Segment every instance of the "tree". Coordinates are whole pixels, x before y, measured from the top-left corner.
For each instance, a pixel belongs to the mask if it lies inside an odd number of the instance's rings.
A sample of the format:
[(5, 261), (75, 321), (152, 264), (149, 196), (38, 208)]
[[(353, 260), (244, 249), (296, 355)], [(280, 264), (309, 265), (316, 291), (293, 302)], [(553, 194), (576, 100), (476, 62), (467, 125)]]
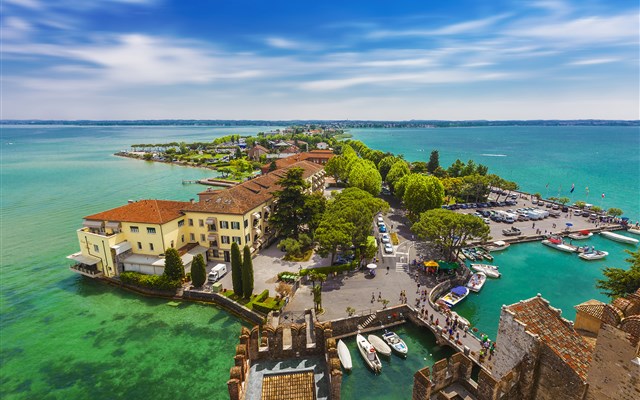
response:
[(591, 212), (592, 211), (597, 214), (599, 214), (604, 210), (600, 207), (598, 206), (594, 206), (591, 208)]
[(623, 212), (620, 208), (610, 208), (607, 210), (607, 214), (615, 218), (620, 216), (624, 213)]
[(376, 196), (380, 193), (382, 186), (382, 179), (380, 174), (374, 163), (368, 160), (358, 159), (352, 163), (349, 173), (348, 181), (349, 187), (355, 187), (366, 191), (375, 196)]
[(390, 155), (381, 159), (379, 163), (378, 164), (378, 170), (383, 180), (386, 180), (386, 177), (389, 172), (391, 168), (398, 160), (398, 158), (392, 155)]
[(327, 201), (322, 193), (317, 192), (307, 196), (305, 196), (304, 209), (304, 213), (306, 216), (307, 223), (307, 227), (311, 236), (313, 236), (321, 221), (327, 205)]
[(411, 162), (410, 168), (411, 172), (416, 173), (421, 173), (425, 174), (428, 173), (428, 166), (426, 162), (421, 161)]
[(575, 204), (576, 207), (580, 209), (584, 209), (584, 208), (586, 205), (587, 204), (583, 201), (576, 201)]
[(606, 279), (598, 280), (596, 284), (596, 288), (603, 289), (602, 293), (614, 299), (620, 297), (633, 293), (640, 287), (640, 250), (633, 251), (625, 250), (631, 257), (625, 260), (630, 264), (630, 268), (626, 270), (620, 268), (608, 267), (604, 268), (603, 273)]
[(197, 254), (192, 263), (191, 270), (191, 277), (193, 286), (197, 287), (201, 287), (205, 283), (206, 279), (206, 264), (204, 258), (201, 254)]
[(321, 311), (322, 309), (322, 287), (319, 285), (314, 285), (312, 290), (313, 294), (313, 300), (316, 312), (317, 311)]
[(334, 262), (336, 254), (340, 248), (349, 248), (355, 228), (354, 224), (336, 216), (328, 215), (326, 213), (317, 230), (316, 231), (315, 238), (318, 243), (318, 252), (322, 257), (326, 257), (329, 254), (331, 254), (331, 265)]
[(567, 197), (559, 197), (557, 200), (557, 202), (563, 205), (563, 206), (567, 204), (571, 200)]
[(217, 168), (217, 171), (221, 173), (223, 178), (226, 177), (227, 177), (234, 172), (235, 172), (235, 169), (232, 167), (228, 166), (225, 166)]
[(325, 165), (325, 169), (326, 173), (333, 177), (337, 180), (346, 180), (348, 176), (347, 171), (347, 165), (348, 161), (344, 156), (338, 155), (340, 156), (335, 156), (328, 160)]
[(447, 170), (448, 175), (452, 177), (458, 177), (462, 176), (462, 171), (465, 166), (465, 165), (461, 160), (457, 159), (455, 161)]
[(303, 179), (303, 169), (296, 167), (288, 170), (282, 178), (276, 182), (282, 189), (273, 193), (276, 201), (275, 209), (269, 220), (270, 223), (281, 237), (297, 239), (298, 236), (307, 226), (309, 219), (305, 212), (306, 195), (304, 194), (305, 190), (309, 187), (309, 183)]
[(460, 249), (466, 246), (467, 239), (476, 238), (483, 240), (487, 239), (490, 231), (488, 226), (479, 218), (472, 215), (463, 214), (459, 214), (449, 210), (441, 209), (433, 209), (420, 214), (419, 220), (412, 226), (411, 231), (421, 238), (429, 240), (441, 249), (446, 259), (452, 261), (456, 260)]
[(146, 153), (143, 155), (143, 159), (146, 161), (151, 161), (153, 157), (153, 154), (151, 153)]
[(269, 172), (273, 172), (273, 171), (277, 170), (277, 165), (275, 159), (274, 160), (273, 159), (269, 165)]
[(254, 285), (254, 273), (252, 261), (251, 252), (249, 246), (245, 245), (243, 251), (242, 274), (242, 291), (245, 298), (249, 300), (253, 293)]
[(175, 248), (168, 248), (165, 253), (165, 266), (163, 275), (167, 277), (170, 281), (178, 281), (182, 280), (185, 276), (185, 272), (183, 263), (178, 252)]
[(243, 295), (243, 289), (242, 266), (242, 259), (239, 247), (237, 243), (233, 242), (231, 249), (231, 264), (232, 282), (234, 294), (240, 297), (244, 296)]
[(438, 150), (433, 150), (431, 153), (429, 161), (427, 164), (427, 171), (432, 174), (436, 171), (436, 169), (440, 167), (439, 160), (439, 154)]
[(179, 150), (182, 155), (187, 154), (189, 151), (189, 149), (186, 143), (184, 142), (180, 142), (179, 145)]
[(409, 174), (408, 178), (402, 199), (409, 213), (409, 218), (414, 220), (423, 212), (431, 209), (438, 208), (442, 205), (444, 196), (444, 188), (439, 179), (433, 176), (427, 176), (416, 174)]
[(407, 162), (403, 160), (398, 160), (392, 167), (387, 175), (386, 182), (393, 186), (396, 182), (404, 176), (409, 174), (410, 172), (409, 166)]

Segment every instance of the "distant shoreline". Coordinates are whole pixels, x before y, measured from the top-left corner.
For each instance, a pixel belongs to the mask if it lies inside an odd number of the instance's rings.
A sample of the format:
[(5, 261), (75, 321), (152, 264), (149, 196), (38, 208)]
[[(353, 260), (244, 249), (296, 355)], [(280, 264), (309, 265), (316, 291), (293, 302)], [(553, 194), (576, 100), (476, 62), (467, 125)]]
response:
[(246, 126), (266, 126), (273, 127), (297, 125), (321, 125), (339, 128), (422, 128), (471, 127), (546, 126), (626, 126), (635, 127), (640, 126), (640, 120), (612, 120), (590, 119), (562, 120), (540, 120), (419, 120), (397, 121), (353, 120), (217, 120), (0, 120), (0, 125), (30, 125), (97, 126), (173, 126), (196, 127), (222, 127), (226, 128)]

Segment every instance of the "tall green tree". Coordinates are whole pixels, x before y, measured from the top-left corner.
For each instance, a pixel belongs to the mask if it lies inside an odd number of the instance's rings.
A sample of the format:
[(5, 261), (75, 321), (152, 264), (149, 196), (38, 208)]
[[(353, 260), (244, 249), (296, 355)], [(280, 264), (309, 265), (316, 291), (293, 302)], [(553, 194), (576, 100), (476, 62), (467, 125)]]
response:
[(429, 161), (427, 164), (427, 171), (432, 174), (433, 174), (435, 170), (439, 167), (440, 167), (439, 158), (439, 154), (438, 150), (433, 150), (430, 155)]
[(410, 172), (409, 166), (407, 162), (403, 160), (398, 160), (392, 167), (387, 175), (386, 181), (390, 185), (394, 186), (396, 181), (400, 180), (404, 176), (409, 174)]
[(303, 178), (304, 169), (296, 167), (289, 169), (281, 179), (277, 181), (282, 189), (273, 193), (276, 200), (275, 208), (269, 220), (270, 223), (274, 228), (280, 237), (297, 239), (299, 234), (305, 230), (309, 221), (305, 212), (305, 207), (306, 197), (305, 192), (309, 185)]
[(253, 294), (254, 284), (254, 273), (252, 261), (251, 252), (249, 246), (245, 245), (243, 251), (242, 274), (242, 287), (243, 295), (246, 299), (250, 299), (251, 295)]
[(163, 275), (167, 277), (170, 281), (177, 281), (182, 280), (185, 276), (185, 272), (183, 263), (179, 255), (178, 251), (174, 248), (168, 248), (165, 253), (165, 266)]
[(322, 310), (322, 287), (319, 285), (314, 285), (312, 290), (313, 296), (313, 300), (316, 312)]
[(368, 160), (358, 159), (352, 163), (349, 174), (348, 183), (350, 187), (355, 187), (363, 190), (375, 196), (376, 196), (380, 193), (382, 186), (382, 179), (380, 174), (374, 163)]
[(193, 286), (197, 287), (201, 287), (205, 283), (206, 279), (206, 263), (202, 254), (197, 254), (194, 258), (192, 263), (191, 270), (191, 277)]
[(327, 205), (327, 201), (321, 192), (317, 192), (310, 195), (305, 196), (304, 211), (305, 216), (306, 214), (307, 227), (309, 232), (311, 236), (313, 236), (321, 221)]
[(270, 164), (269, 165), (269, 172), (273, 172), (273, 171), (277, 170), (277, 165), (275, 160), (272, 160)]
[(640, 250), (633, 251), (624, 250), (631, 256), (625, 260), (631, 267), (627, 270), (620, 268), (608, 267), (604, 268), (603, 273), (605, 279), (598, 280), (596, 284), (596, 288), (604, 290), (601, 292), (613, 299), (633, 293), (640, 287)]
[(614, 217), (614, 218), (622, 215), (623, 213), (623, 211), (619, 208), (610, 208), (607, 210), (607, 214)]
[(489, 233), (489, 228), (481, 219), (471, 215), (455, 213), (453, 211), (441, 209), (433, 209), (420, 214), (419, 220), (412, 226), (411, 230), (419, 237), (430, 241), (440, 248), (447, 260), (454, 261), (457, 257), (460, 250), (466, 246), (468, 239), (474, 238), (482, 240), (487, 240)]
[(316, 232), (315, 238), (318, 243), (318, 253), (325, 258), (329, 254), (331, 254), (331, 265), (335, 260), (335, 256), (340, 248), (349, 248), (351, 244), (352, 239), (355, 228), (354, 224), (343, 219), (337, 216), (324, 214), (327, 216), (321, 222)]
[(339, 155), (333, 157), (327, 161), (325, 165), (325, 169), (326, 173), (333, 177), (334, 179), (339, 180), (345, 181), (348, 177), (347, 168), (348, 160), (343, 156)]
[(382, 158), (378, 164), (378, 170), (383, 180), (386, 180), (387, 175), (392, 167), (398, 159), (398, 158), (392, 155), (389, 155), (383, 158)]
[(238, 244), (234, 241), (231, 247), (231, 264), (232, 282), (234, 294), (240, 297), (243, 297), (243, 291), (242, 262), (242, 258)]
[(422, 212), (432, 209), (438, 208), (443, 204), (444, 194), (444, 188), (439, 179), (433, 176), (426, 176), (418, 174), (409, 174), (407, 179), (406, 186), (402, 199), (409, 213), (409, 218), (413, 220), (417, 219)]

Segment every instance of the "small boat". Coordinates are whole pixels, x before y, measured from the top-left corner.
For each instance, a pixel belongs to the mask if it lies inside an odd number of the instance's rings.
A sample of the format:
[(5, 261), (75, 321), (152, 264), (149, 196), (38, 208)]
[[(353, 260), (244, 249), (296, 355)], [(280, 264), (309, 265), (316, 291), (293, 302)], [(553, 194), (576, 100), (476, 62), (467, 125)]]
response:
[(471, 269), (477, 272), (481, 272), (485, 274), (487, 276), (485, 277), (494, 278), (500, 278), (501, 274), (498, 270), (498, 267), (496, 266), (485, 264), (471, 264)]
[(345, 343), (340, 339), (337, 344), (337, 351), (339, 359), (344, 369), (348, 371), (352, 370), (352, 361), (350, 353), (348, 348)]
[(585, 251), (578, 255), (580, 258), (588, 261), (601, 259), (606, 257), (609, 253), (605, 251), (601, 251), (595, 250), (593, 247), (589, 250)]
[(504, 236), (516, 236), (522, 234), (522, 231), (519, 229), (515, 227), (511, 227), (510, 229), (503, 229), (502, 232)]
[(574, 240), (582, 240), (590, 238), (593, 234), (593, 233), (587, 230), (581, 230), (581, 231), (574, 233), (568, 235), (568, 237)]
[(462, 252), (464, 256), (468, 259), (472, 261), (475, 261), (476, 259), (475, 255), (468, 249), (462, 249)]
[(640, 228), (630, 228), (626, 230), (628, 231), (627, 232), (632, 234), (639, 235), (640, 235)]
[(636, 239), (622, 235), (611, 232), (606, 231), (602, 231), (600, 235), (611, 240), (612, 240), (623, 243), (630, 244), (637, 244), (639, 241)]
[(542, 241), (541, 243), (546, 246), (551, 247), (558, 250), (571, 253), (578, 251), (578, 248), (579, 247), (564, 243), (563, 239), (561, 237), (553, 236), (548, 239)]
[(467, 297), (469, 293), (469, 289), (463, 286), (456, 286), (448, 293), (440, 299), (449, 307), (452, 307), (459, 303)]
[(406, 356), (408, 352), (408, 348), (405, 343), (396, 333), (389, 331), (385, 331), (382, 336), (383, 340), (395, 351), (402, 356)]
[(475, 272), (471, 277), (466, 286), (470, 290), (475, 292), (479, 292), (485, 283), (487, 278), (486, 274), (483, 272)]
[(493, 256), (487, 251), (481, 247), (478, 247), (474, 248), (474, 251), (483, 258), (487, 260), (492, 261), (493, 260)]
[(390, 356), (392, 351), (390, 347), (386, 344), (384, 340), (379, 337), (375, 335), (371, 334), (372, 335), (368, 335), (367, 340), (371, 343), (378, 353), (383, 355), (386, 356)]
[(360, 353), (363, 358), (369, 367), (375, 372), (381, 372), (382, 367), (381, 363), (375, 349), (370, 342), (361, 335), (359, 333), (356, 338), (357, 345)]
[(501, 251), (507, 249), (510, 245), (510, 244), (503, 241), (496, 241), (484, 246), (486, 250), (490, 252), (495, 251)]

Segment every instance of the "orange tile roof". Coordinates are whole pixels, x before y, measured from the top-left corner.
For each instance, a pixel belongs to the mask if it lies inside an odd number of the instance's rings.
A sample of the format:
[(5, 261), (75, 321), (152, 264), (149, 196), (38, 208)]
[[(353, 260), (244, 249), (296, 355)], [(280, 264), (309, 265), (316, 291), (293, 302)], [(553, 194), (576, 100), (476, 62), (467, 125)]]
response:
[(307, 161), (300, 161), (286, 168), (280, 169), (244, 182), (228, 189), (210, 192), (206, 191), (201, 193), (202, 197), (201, 201), (191, 204), (184, 208), (186, 211), (220, 213), (225, 214), (238, 214), (242, 215), (273, 198), (273, 192), (279, 190), (280, 186), (276, 182), (281, 179), (290, 168), (299, 167), (303, 168), (303, 178), (307, 178), (323, 169), (323, 166)]
[(592, 299), (575, 306), (576, 311), (584, 313), (598, 319), (598, 320), (602, 320), (603, 312), (606, 303), (596, 300)]
[(102, 212), (84, 217), (85, 219), (90, 220), (113, 221), (158, 224), (162, 224), (177, 218), (183, 215), (182, 211), (190, 202), (159, 200), (140, 200), (126, 205)]
[[(328, 160), (334, 156), (333, 150), (313, 150), (309, 152), (298, 153), (288, 157), (276, 160), (276, 168), (278, 169), (287, 167), (295, 163), (306, 160), (311, 159), (324, 159)], [(270, 164), (270, 162), (262, 167), (263, 172), (268, 171)]]
[(541, 342), (553, 351), (585, 382), (591, 359), (593, 348), (564, 320), (559, 316), (557, 311), (549, 306), (548, 302), (540, 297), (534, 298), (510, 305), (506, 308), (515, 314), (515, 318), (526, 325), (526, 330), (534, 334), (539, 335)]

